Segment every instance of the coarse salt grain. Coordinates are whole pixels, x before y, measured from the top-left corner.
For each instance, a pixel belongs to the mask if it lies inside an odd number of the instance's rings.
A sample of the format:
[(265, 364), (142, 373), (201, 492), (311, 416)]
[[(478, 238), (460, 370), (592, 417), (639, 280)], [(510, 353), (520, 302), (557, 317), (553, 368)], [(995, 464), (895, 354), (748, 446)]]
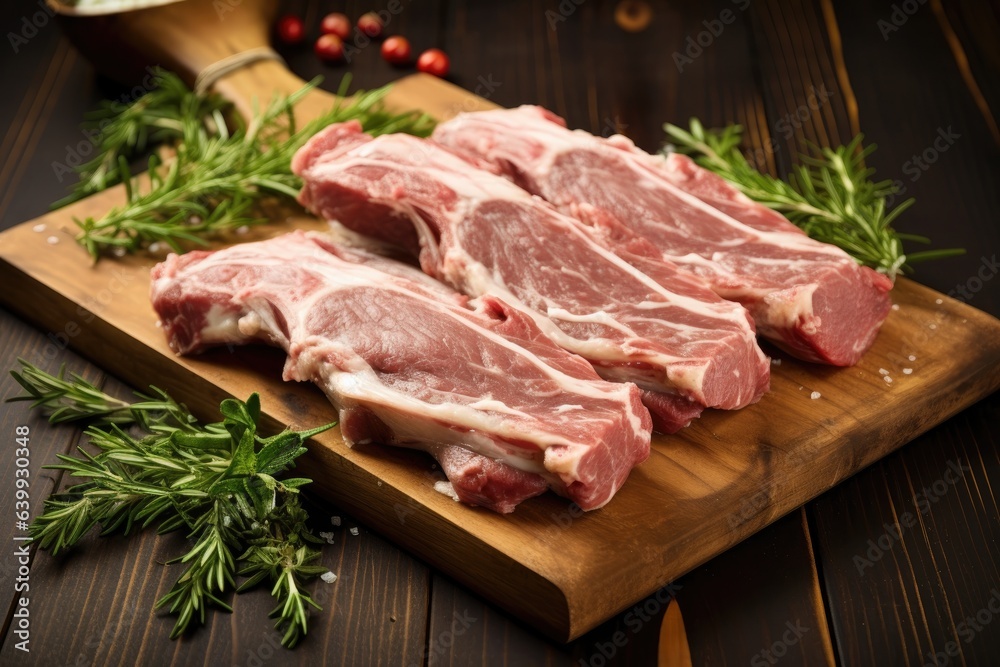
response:
[(908, 358), (909, 361), (914, 361), (918, 358), (914, 355), (909, 355)]
[(902, 371), (905, 375), (909, 375), (912, 374), (913, 370), (912, 368), (906, 368), (902, 369)]
[(338, 579), (337, 575), (330, 571), (328, 571), (320, 576), (321, 580), (327, 583), (333, 583)]
[(33, 226), (32, 229), (34, 232), (39, 233), (44, 232), (47, 228), (46, 224), (42, 223), (40, 223)]
[(117, 246), (112, 250), (112, 254), (116, 257), (120, 258), (126, 256), (127, 252), (125, 248), (121, 246)]
[(235, 230), (237, 235), (243, 235), (247, 234), (249, 230), (248, 226), (244, 225), (239, 227)]
[(782, 362), (783, 361), (779, 358), (772, 358), (771, 360), (771, 364), (775, 366), (780, 366)]
[(381, 487), (382, 485), (383, 487), (383, 482), (380, 480), (377, 481), (377, 486)]
[(937, 298), (935, 301), (935, 303), (939, 305), (943, 304), (943, 300), (941, 298)]
[(59, 238), (55, 236), (48, 236), (46, 240), (48, 244), (53, 245), (58, 244), (59, 242)]
[(354, 536), (358, 536), (359, 534), (359, 530), (357, 527), (354, 527), (350, 528), (350, 533)]
[(891, 309), (895, 311), (898, 311), (900, 308), (899, 304), (892, 304)]
[(821, 397), (821, 393), (818, 391), (814, 391), (810, 393), (810, 398), (813, 400), (819, 399)]
[(161, 247), (162, 247), (160, 243), (158, 242), (153, 242), (153, 243), (149, 245), (148, 249), (150, 253), (156, 253), (160, 252)]
[(932, 330), (937, 328), (937, 325), (933, 323), (932, 323), (928, 325), (931, 330), (932, 328)]
[(883, 368), (880, 368), (879, 371), (880, 374), (884, 376), (887, 376), (889, 373), (889, 371)]
[(334, 526), (340, 526), (342, 522), (340, 516), (332, 516), (330, 520), (331, 520), (331, 524)]
[(892, 378), (888, 376), (884, 376), (883, 379), (887, 384), (891, 384), (893, 382)]
[(325, 539), (328, 544), (334, 544), (334, 534), (331, 532), (320, 532), (319, 535), (321, 538)]

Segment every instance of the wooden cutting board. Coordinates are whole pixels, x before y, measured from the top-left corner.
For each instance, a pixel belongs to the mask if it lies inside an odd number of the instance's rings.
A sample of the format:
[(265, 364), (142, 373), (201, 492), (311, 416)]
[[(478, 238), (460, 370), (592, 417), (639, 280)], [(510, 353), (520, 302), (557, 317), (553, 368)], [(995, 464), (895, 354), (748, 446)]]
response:
[[(776, 357), (771, 390), (758, 404), (737, 412), (708, 411), (680, 434), (654, 438), (652, 457), (633, 472), (621, 492), (603, 509), (582, 515), (552, 494), (527, 501), (508, 517), (461, 505), (431, 489), (440, 474), (423, 454), (383, 447), (346, 448), (336, 429), (316, 437), (298, 473), (313, 477), (320, 492), (377, 530), (531, 625), (562, 641), (572, 639), (721, 552), (1000, 387), (1000, 320), (903, 278), (891, 293), (896, 304), (871, 351), (853, 368), (839, 369), (798, 362), (769, 348)], [(220, 349), (196, 358), (178, 358), (168, 349), (148, 301), (148, 269), (157, 260), (150, 256), (103, 260), (95, 266), (74, 240), (73, 217), (102, 214), (125, 197), (118, 187), (0, 234), (0, 301), (49, 332), (50, 346), (42, 354), (54, 358), (68, 344), (137, 388), (153, 384), (166, 389), (204, 417), (213, 419), (220, 399), (260, 391), (265, 415), (275, 423), (311, 427), (333, 419), (335, 411), (315, 387), (281, 382), (282, 352), (266, 348)], [(416, 74), (397, 83), (388, 99), (395, 107), (419, 107), (440, 118), (489, 105), (485, 101), (437, 79)], [(320, 222), (295, 212), (237, 239), (261, 238), (298, 227), (323, 228)]]

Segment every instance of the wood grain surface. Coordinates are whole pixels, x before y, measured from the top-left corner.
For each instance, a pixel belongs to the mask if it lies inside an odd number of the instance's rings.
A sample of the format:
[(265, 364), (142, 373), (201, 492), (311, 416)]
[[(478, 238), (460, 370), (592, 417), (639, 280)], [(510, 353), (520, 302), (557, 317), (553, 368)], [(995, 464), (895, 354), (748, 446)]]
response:
[[(649, 2), (653, 18), (641, 32), (625, 32), (615, 22), (615, 1), (588, 0), (550, 28), (545, 12), (559, 13), (559, 3), (535, 0), (488, 3), (454, 0), (420, 3), (394, 17), (389, 31), (409, 37), (416, 50), (439, 45), (453, 58), (451, 80), (504, 106), (532, 102), (556, 105), (572, 125), (603, 134), (618, 128), (649, 151), (659, 148), (664, 120), (678, 123), (695, 114), (713, 125), (737, 120), (747, 127), (747, 154), (773, 173), (786, 173), (809, 136), (850, 137), (847, 90), (852, 90), (861, 129), (880, 149), (870, 160), (881, 176), (898, 180), (919, 202), (900, 219), (900, 229), (929, 235), (937, 246), (965, 246), (967, 256), (921, 265), (914, 279), (1000, 315), (1000, 280), (975, 281), (1000, 248), (999, 145), (990, 130), (1000, 98), (998, 6), (971, 0), (925, 3), (885, 38), (877, 23), (892, 16), (893, 0), (752, 2), (681, 74), (670, 59), (725, 9), (739, 10), (744, 2)], [(965, 609), (980, 611), (987, 591), (1000, 581), (983, 563), (998, 560), (995, 527), (1000, 521), (992, 490), (1000, 484), (999, 395), (992, 395), (807, 505), (808, 525), (780, 522), (742, 542), (735, 558), (720, 555), (679, 580), (683, 607), (695, 604), (707, 611), (685, 619), (695, 656), (712, 656), (716, 664), (746, 664), (765, 647), (761, 637), (733, 630), (750, 608), (763, 626), (780, 628), (795, 610), (810, 608), (811, 578), (803, 574), (777, 579), (769, 575), (777, 567), (796, 573), (818, 572), (837, 664), (926, 663), (928, 650), (943, 651)], [(612, 635), (604, 627), (624, 622), (632, 608), (567, 646), (552, 644), (515, 616), (501, 612), (444, 575), (436, 575), (408, 609), (423, 620), (438, 596), (455, 595), (486, 611), (483, 620), (432, 653), (429, 626), (413, 644), (382, 644), (375, 615), (347, 625), (351, 632), (326, 630), (348, 614), (337, 596), (317, 618), (310, 639), (295, 652), (271, 653), (263, 632), (220, 642), (219, 635), (236, 631), (225, 615), (212, 615), (207, 628), (173, 645), (154, 626), (170, 627), (171, 619), (137, 615), (147, 647), (144, 664), (246, 664), (254, 656), (282, 664), (322, 662), (317, 644), (358, 664), (422, 664), (466, 664), (453, 656), (515, 657), (525, 665), (655, 664), (657, 627), (647, 624), (628, 641), (648, 648), (605, 658)], [(19, 48), (0, 51), (0, 83), (7, 94), (0, 106), (0, 228), (38, 216), (63, 194), (72, 176), (59, 169), (83, 143), (79, 120), (102, 99), (131, 99), (138, 79), (121, 87), (98, 77), (50, 20)], [(71, 564), (92, 551), (107, 551), (100, 574), (112, 582), (136, 569), (161, 569), (149, 560), (120, 563), (125, 546), (97, 539), (59, 570), (33, 574), (33, 583), (62, 617), (91, 617), (93, 637), (74, 638), (76, 623), (59, 623), (25, 662), (35, 664), (133, 664), (139, 647), (114, 641), (122, 632), (67, 580), (81, 576)], [(974, 485), (957, 485), (922, 517), (929, 530), (908, 531), (889, 553), (905, 567), (859, 576), (853, 558), (899, 517), (879, 496), (914, 502), (898, 481), (909, 475), (933, 484), (957, 442), (972, 459)], [(63, 360), (99, 380), (103, 370), (50, 343), (49, 334), (0, 309), (3, 367), (12, 367), (18, 354), (53, 369)], [(356, 85), (369, 89), (400, 77), (370, 49), (348, 65), (329, 67), (317, 61), (309, 46), (279, 48), (299, 78), (326, 75), (329, 90), (348, 72)], [(357, 15), (373, 7), (360, 1), (285, 0), (280, 11), (300, 13), (311, 28), (327, 10)], [(947, 664), (992, 665), (1000, 651), (1000, 633), (978, 632)], [(338, 565), (373, 573), (385, 571), (379, 560), (417, 562), (389, 542), (383, 550), (349, 549)], [(915, 180), (911, 160), (950, 126), (962, 136)], [(38, 8), (28, 0), (16, 0), (0, 7), (3, 33), (20, 34)], [(406, 580), (372, 575), (361, 584), (376, 599), (393, 599), (413, 587)], [(793, 94), (779, 78), (806, 61), (825, 75)], [(116, 603), (147, 611), (169, 585), (160, 590), (121, 588)], [(0, 433), (30, 418), (23, 403), (0, 409)], [(796, 93), (832, 80), (831, 97), (816, 109)], [(93, 647), (103, 635), (115, 646), (95, 661)], [(765, 56), (779, 79), (769, 87), (761, 77)], [(45, 446), (61, 434), (34, 422)], [(16, 391), (9, 379), (0, 384), (6, 397)], [(241, 612), (238, 621), (252, 623), (257, 612)], [(786, 119), (804, 109), (789, 134)], [(779, 664), (804, 664), (793, 653)], [(33, 561), (38, 568), (51, 556), (41, 553)], [(956, 574), (938, 577), (943, 562)], [(362, 526), (361, 539), (378, 539)], [(956, 287), (978, 288), (961, 297)], [(880, 621), (889, 604), (897, 611)], [(269, 608), (265, 592), (258, 609)]]
[[(433, 474), (418, 455), (375, 447), (348, 449), (336, 431), (317, 438), (307, 470), (328, 497), (468, 586), (562, 640), (573, 639), (797, 507), (1000, 386), (1000, 322), (982, 312), (904, 279), (893, 289), (895, 307), (872, 350), (853, 368), (839, 369), (798, 362), (776, 351), (770, 391), (758, 404), (737, 412), (710, 411), (676, 436), (655, 438), (651, 459), (636, 469), (613, 503), (600, 511), (578, 515), (561, 499), (546, 497), (526, 503), (509, 518), (459, 505), (432, 490)], [(197, 411), (209, 415), (223, 396), (261, 391), (266, 414), (278, 423), (309, 426), (327, 421), (332, 408), (313, 387), (284, 385), (278, 378), (281, 354), (254, 348), (216, 351), (200, 357), (179, 359), (168, 350), (148, 302), (148, 271), (152, 258), (105, 259), (93, 266), (73, 239), (71, 219), (106, 212), (122, 194), (118, 188), (7, 231), (0, 238), (0, 276), (18, 298), (0, 297), (14, 310), (69, 339), (72, 345), (131, 383), (151, 377)], [(397, 83), (387, 100), (396, 107), (416, 104), (438, 118), (480, 104), (473, 95), (431, 77), (419, 74)], [(285, 219), (283, 224), (257, 230), (254, 235), (273, 234), (316, 222)]]

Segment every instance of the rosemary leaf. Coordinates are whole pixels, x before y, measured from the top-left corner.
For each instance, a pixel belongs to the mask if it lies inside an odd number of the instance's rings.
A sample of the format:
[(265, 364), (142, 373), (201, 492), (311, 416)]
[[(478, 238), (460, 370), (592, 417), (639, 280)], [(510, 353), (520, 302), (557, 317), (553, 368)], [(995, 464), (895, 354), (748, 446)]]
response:
[[(240, 591), (267, 580), (279, 605), (272, 613), (288, 647), (293, 647), (306, 635), (310, 610), (321, 610), (304, 587), (307, 580), (327, 570), (314, 564), (321, 552), (309, 545), (321, 543), (308, 526), (308, 515), (300, 503), (299, 488), (310, 480), (279, 478), (305, 450), (303, 441), (335, 424), (300, 432), (287, 430), (265, 438), (257, 432), (261, 411), (257, 393), (242, 401), (227, 399), (219, 406), (224, 421), (200, 426), (186, 410), (159, 388), (131, 403), (108, 396), (76, 374), (66, 379), (64, 369), (55, 377), (21, 360), (21, 372), (11, 372), (28, 394), (13, 400), (34, 400), (33, 406), (46, 412), (53, 422), (90, 420), (86, 435), (95, 453), (79, 447), (79, 456), (58, 455), (59, 463), (46, 467), (61, 470), (82, 481), (46, 501), (43, 513), (28, 528), (33, 541), (56, 554), (73, 547), (98, 525), (104, 534), (145, 529), (157, 522), (160, 533), (186, 528), (193, 546), (172, 562), (185, 566), (173, 587), (155, 604), (177, 617), (170, 637), (177, 638), (196, 625), (204, 624), (209, 605), (232, 611), (225, 599), (234, 588), (237, 575), (249, 576)], [(145, 435), (134, 435), (124, 427), (145, 430)]]

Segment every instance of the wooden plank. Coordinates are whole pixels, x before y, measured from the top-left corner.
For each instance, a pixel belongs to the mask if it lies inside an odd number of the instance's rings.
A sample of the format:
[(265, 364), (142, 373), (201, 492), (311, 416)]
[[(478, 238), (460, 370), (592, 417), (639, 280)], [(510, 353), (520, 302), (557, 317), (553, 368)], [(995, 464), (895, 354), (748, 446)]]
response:
[[(711, 412), (676, 437), (657, 439), (649, 462), (637, 469), (613, 504), (601, 511), (575, 518), (562, 500), (547, 496), (527, 503), (511, 518), (463, 507), (434, 492), (413, 453), (376, 448), (346, 449), (337, 432), (329, 432), (312, 451), (321, 489), (352, 513), (475, 589), (558, 637), (573, 638), (700, 563), (717, 554), (997, 387), (1000, 350), (997, 320), (906, 280), (894, 292), (901, 309), (890, 316), (873, 350), (855, 369), (834, 369), (784, 360), (772, 379), (772, 390), (759, 404), (737, 413)], [(153, 260), (141, 257), (102, 262), (90, 269), (83, 251), (72, 243), (67, 217), (105, 211), (122, 192), (114, 189), (42, 219), (62, 240), (53, 246), (28, 223), (3, 234), (1, 274), (10, 289), (3, 296), (24, 316), (63, 331), (92, 358), (137, 385), (151, 376), (203, 412), (214, 408), (222, 396), (262, 389), (272, 420), (309, 426), (328, 420), (331, 408), (316, 389), (278, 383), (281, 354), (224, 350), (189, 359), (178, 359), (166, 348), (147, 300), (146, 272)], [(402, 92), (427, 86), (422, 96), (431, 105), (459, 92), (422, 76), (400, 85)], [(887, 384), (877, 370), (915, 355), (914, 373)], [(602, 549), (602, 543), (621, 546), (614, 554)], [(599, 590), (589, 585), (594, 579), (608, 582)], [(823, 400), (808, 398), (818, 390)]]
[[(991, 314), (1000, 315), (1000, 287), (995, 256), (1000, 248), (1000, 227), (996, 223), (996, 212), (1000, 207), (1000, 193), (995, 186), (1000, 180), (1000, 145), (992, 139), (989, 128), (966, 83), (931, 7), (924, 5), (884, 40), (878, 22), (890, 16), (891, 8), (864, 2), (837, 2), (835, 15), (843, 38), (845, 63), (860, 110), (862, 128), (879, 149), (868, 161), (881, 178), (896, 180), (905, 191), (902, 197), (916, 197), (917, 203), (898, 220), (899, 230), (931, 237), (936, 247), (966, 247), (966, 256), (918, 265), (915, 277), (922, 283), (963, 300)], [(873, 63), (878, 63), (877, 76), (872, 76)], [(909, 244), (909, 249), (923, 249), (919, 244)]]
[(810, 665), (835, 665), (833, 647), (812, 551), (805, 511), (800, 509), (685, 576), (678, 583), (677, 601), (690, 642), (692, 663), (696, 665), (775, 664), (779, 661)]
[(912, 442), (905, 448), (814, 502), (818, 551), (842, 664), (990, 664), (1000, 652), (1000, 633), (994, 631), (1000, 609), (1000, 552), (1000, 511), (995, 491), (1000, 485), (1000, 440), (995, 429), (1000, 420), (1000, 395), (995, 395)]
[[(936, 245), (966, 245), (972, 252), (963, 258), (919, 266), (917, 277), (944, 291), (966, 286), (970, 278), (983, 287), (979, 272), (998, 245), (993, 212), (1000, 201), (990, 183), (997, 179), (997, 152), (956, 61), (930, 5), (905, 16), (898, 30), (882, 33), (879, 21), (890, 20), (895, 8), (871, 3), (837, 3), (823, 2), (796, 3), (796, 11), (806, 16), (815, 43), (821, 43), (823, 31), (839, 33), (843, 41), (843, 60), (835, 81), (839, 95), (830, 99), (830, 106), (847, 115), (846, 92), (850, 90), (858, 110), (860, 128), (881, 148), (868, 162), (879, 169), (879, 176), (897, 180), (919, 202), (899, 220), (899, 229), (935, 235)], [(991, 539), (966, 529), (956, 539), (958, 544), (939, 545), (930, 531), (928, 541), (912, 537), (898, 545), (900, 566), (887, 565), (861, 575), (854, 560), (868, 536), (878, 541), (909, 506), (905, 489), (914, 478), (938, 479), (946, 459), (909, 455), (891, 456), (808, 506), (818, 535), (816, 547), (839, 657), (846, 664), (934, 664), (927, 638), (933, 634), (937, 646), (944, 647), (956, 624), (949, 616), (952, 610), (979, 609), (983, 584), (996, 580), (996, 571), (962, 565), (960, 582), (949, 580), (935, 588), (932, 561), (940, 565), (943, 552), (993, 548)], [(995, 507), (977, 503), (978, 490), (955, 490), (964, 511), (957, 524), (996, 525)], [(978, 406), (937, 429), (957, 439), (978, 433), (996, 439), (996, 425), (965, 421)], [(794, 50), (761, 65), (777, 79), (794, 76), (805, 54)], [(990, 284), (962, 298), (996, 314), (996, 285)], [(779, 40), (795, 30), (789, 12), (774, 12), (771, 29)], [(951, 126), (964, 136), (941, 152), (932, 144)], [(996, 645), (988, 642), (963, 654), (968, 661), (996, 653)], [(886, 368), (895, 378), (910, 360), (899, 358)], [(917, 167), (917, 159), (928, 149), (935, 152), (926, 168)], [(941, 236), (945, 216), (949, 221), (947, 239)], [(957, 518), (947, 513), (945, 525)]]

